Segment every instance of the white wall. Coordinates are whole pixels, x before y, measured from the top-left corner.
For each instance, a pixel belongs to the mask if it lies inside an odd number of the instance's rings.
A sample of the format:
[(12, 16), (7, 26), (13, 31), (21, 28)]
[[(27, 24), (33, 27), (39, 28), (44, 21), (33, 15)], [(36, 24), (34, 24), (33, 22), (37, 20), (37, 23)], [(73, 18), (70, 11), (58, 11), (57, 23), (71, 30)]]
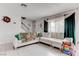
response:
[(76, 9), (75, 12), (76, 12), (75, 15), (75, 31), (76, 43), (79, 42), (79, 9)]
[[(19, 13), (23, 10), (21, 9), (19, 4), (9, 4), (3, 3), (5, 4), (0, 4), (0, 45), (2, 43), (6, 43), (13, 40), (14, 38), (14, 36), (15, 34), (20, 32), (21, 30), (21, 13)], [(11, 18), (11, 22), (10, 23), (6, 23), (2, 21), (3, 16), (9, 16)], [(13, 22), (16, 22), (16, 24), (13, 24)]]
[[(35, 29), (36, 32), (44, 32), (44, 20), (42, 19), (38, 19), (40, 20), (36, 20)], [(39, 26), (42, 25), (41, 27)]]
[(35, 31), (36, 25), (36, 21), (34, 19), (32, 22), (32, 32), (37, 32)]

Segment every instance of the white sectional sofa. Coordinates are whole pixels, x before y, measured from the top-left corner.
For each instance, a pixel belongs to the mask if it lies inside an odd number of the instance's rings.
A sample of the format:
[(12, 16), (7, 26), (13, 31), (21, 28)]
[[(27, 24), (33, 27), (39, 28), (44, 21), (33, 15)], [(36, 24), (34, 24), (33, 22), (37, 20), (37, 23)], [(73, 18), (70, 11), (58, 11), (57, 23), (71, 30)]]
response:
[(42, 37), (41, 37), (39, 41), (43, 43), (45, 43), (51, 45), (52, 44), (52, 40), (50, 38)]
[(13, 43), (14, 44), (14, 48), (16, 48), (22, 46), (31, 44), (39, 42), (45, 43), (52, 46), (56, 47), (61, 49), (61, 48), (63, 41), (64, 40), (53, 38), (41, 37), (40, 38), (36, 38), (36, 39), (28, 42), (22, 43), (16, 39), (15, 40)]
[(61, 49), (61, 48), (63, 41), (64, 40), (53, 38), (41, 37), (40, 42), (42, 42), (50, 45)]
[(37, 39), (30, 41), (22, 43), (22, 42), (17, 40), (16, 38), (13, 42), (13, 44), (15, 49), (19, 47), (31, 44), (38, 42), (39, 42), (39, 38), (35, 38)]

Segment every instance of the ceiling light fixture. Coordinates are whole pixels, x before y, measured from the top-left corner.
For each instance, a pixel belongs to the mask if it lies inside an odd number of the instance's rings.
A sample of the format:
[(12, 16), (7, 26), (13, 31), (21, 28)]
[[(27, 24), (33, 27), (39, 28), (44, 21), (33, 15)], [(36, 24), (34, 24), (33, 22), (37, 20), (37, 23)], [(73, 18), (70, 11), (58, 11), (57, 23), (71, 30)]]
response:
[(27, 5), (23, 3), (20, 5), (23, 7), (27, 7)]
[(27, 18), (25, 17), (21, 17), (21, 19), (25, 20)]

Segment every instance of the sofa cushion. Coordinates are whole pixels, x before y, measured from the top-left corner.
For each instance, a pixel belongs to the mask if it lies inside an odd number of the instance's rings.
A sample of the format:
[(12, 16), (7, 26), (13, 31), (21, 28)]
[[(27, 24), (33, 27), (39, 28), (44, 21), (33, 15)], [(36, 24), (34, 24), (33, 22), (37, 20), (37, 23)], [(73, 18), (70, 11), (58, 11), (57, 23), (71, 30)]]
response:
[(60, 33), (52, 32), (51, 34), (51, 38), (62, 39), (64, 39), (64, 33)]
[(42, 37), (40, 38), (40, 42), (45, 43), (51, 45), (52, 43), (51, 39), (50, 38)]

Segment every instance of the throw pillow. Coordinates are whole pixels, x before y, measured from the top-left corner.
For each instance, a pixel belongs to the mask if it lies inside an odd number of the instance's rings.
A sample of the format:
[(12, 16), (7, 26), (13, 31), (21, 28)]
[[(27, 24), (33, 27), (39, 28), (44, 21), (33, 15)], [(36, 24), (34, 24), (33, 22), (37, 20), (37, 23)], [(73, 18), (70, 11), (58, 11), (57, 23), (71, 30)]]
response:
[(16, 34), (15, 37), (18, 39), (16, 40), (21, 40), (21, 38), (20, 34)]

